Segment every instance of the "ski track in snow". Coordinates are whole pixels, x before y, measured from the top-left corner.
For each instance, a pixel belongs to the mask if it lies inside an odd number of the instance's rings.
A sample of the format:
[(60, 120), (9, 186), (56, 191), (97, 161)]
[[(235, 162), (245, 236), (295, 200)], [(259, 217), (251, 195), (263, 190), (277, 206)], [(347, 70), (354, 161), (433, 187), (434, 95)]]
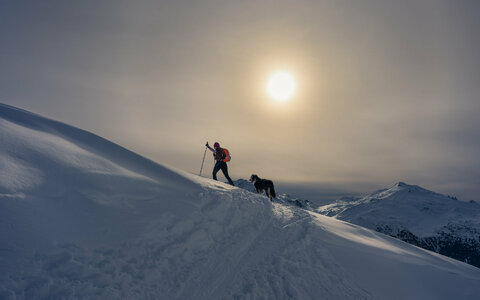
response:
[[(298, 234), (298, 238), (280, 243), (274, 239), (285, 226), (284, 220), (278, 217), (268, 203), (255, 215), (248, 215), (257, 201), (270, 201), (264, 197), (256, 196), (256, 201), (244, 201), (245, 192), (220, 194), (206, 190), (201, 194), (199, 209), (186, 220), (167, 214), (159, 217), (159, 221), (142, 237), (134, 241), (125, 242), (114, 248), (85, 249), (74, 244), (57, 245), (45, 252), (37, 252), (23, 262), (22, 272), (10, 278), (4, 289), (15, 292), (17, 297), (32, 298), (68, 297), (79, 298), (90, 296), (101, 298), (154, 298), (175, 299), (264, 298), (284, 298), (297, 299), (303, 296), (303, 289), (316, 282), (324, 287), (323, 299), (336, 299), (338, 292), (329, 292), (331, 286), (342, 287), (346, 299), (368, 299), (355, 284), (346, 280), (347, 276), (335, 265), (338, 276), (301, 279), (306, 267), (314, 273), (321, 273), (318, 268), (331, 269), (323, 264), (330, 261), (327, 250), (322, 252), (322, 260), (313, 260), (318, 256), (310, 234)], [(308, 265), (302, 266), (298, 264), (307, 257), (311, 260)], [(303, 215), (295, 224), (310, 219), (309, 215)], [(312, 252), (299, 253), (298, 249), (312, 248)], [(304, 227), (300, 226), (293, 231), (301, 231)], [(343, 278), (345, 282), (338, 282), (338, 278)], [(264, 220), (261, 224), (253, 219)], [(165, 290), (158, 287), (170, 287)]]

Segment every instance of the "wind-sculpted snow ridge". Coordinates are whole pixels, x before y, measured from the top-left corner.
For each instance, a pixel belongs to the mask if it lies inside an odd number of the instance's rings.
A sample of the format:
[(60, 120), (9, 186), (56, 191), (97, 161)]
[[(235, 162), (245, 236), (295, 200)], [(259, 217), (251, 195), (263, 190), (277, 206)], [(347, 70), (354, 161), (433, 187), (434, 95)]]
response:
[(480, 267), (480, 205), (475, 202), (462, 202), (451, 196), (445, 196), (419, 187), (400, 182), (390, 188), (381, 190), (364, 197), (355, 199), (341, 199), (332, 204), (320, 207), (317, 211), (322, 214), (372, 229), (400, 239), (412, 244), (471, 264)]
[[(315, 211), (313, 206), (309, 200), (294, 197), (288, 194), (283, 193), (279, 194), (277, 190), (277, 196), (274, 201), (277, 203), (288, 205), (292, 205), (298, 207), (311, 211)], [(235, 186), (249, 191), (253, 193), (257, 193), (255, 188), (253, 184), (247, 180), (243, 179), (239, 179), (234, 182)]]
[(286, 205), (239, 188), (164, 167), (90, 133), (5, 105), (0, 105), (0, 261), (0, 299), (281, 299), (473, 299), (480, 293), (480, 269), (407, 244), (379, 233), (324, 216), (292, 205)]

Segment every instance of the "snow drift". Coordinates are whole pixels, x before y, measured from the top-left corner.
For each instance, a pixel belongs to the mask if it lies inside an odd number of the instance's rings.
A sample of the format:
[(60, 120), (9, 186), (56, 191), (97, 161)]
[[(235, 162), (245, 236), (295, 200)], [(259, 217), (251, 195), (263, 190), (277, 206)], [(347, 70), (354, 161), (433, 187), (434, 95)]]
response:
[(480, 293), (480, 269), (413, 246), (370, 230), (287, 204), (271, 202), (267, 198), (245, 190), (162, 166), (88, 132), (5, 105), (0, 106), (0, 299), (94, 298), (143, 299), (263, 299), (472, 299)]

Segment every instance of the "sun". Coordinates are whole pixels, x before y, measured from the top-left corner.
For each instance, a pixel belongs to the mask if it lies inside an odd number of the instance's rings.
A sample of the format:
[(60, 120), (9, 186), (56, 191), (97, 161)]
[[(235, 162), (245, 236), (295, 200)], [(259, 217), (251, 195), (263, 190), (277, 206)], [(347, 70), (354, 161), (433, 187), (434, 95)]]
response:
[(284, 101), (290, 99), (294, 95), (296, 84), (294, 77), (290, 73), (286, 71), (277, 71), (269, 77), (266, 87), (267, 92), (270, 97), (275, 100), (280, 101)]

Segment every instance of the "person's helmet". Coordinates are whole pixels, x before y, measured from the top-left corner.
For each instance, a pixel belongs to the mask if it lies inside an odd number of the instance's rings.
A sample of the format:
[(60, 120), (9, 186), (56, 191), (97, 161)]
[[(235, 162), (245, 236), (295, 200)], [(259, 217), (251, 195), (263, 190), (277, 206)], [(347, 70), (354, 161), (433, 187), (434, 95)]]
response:
[(214, 148), (220, 147), (220, 144), (217, 142), (214, 143)]

